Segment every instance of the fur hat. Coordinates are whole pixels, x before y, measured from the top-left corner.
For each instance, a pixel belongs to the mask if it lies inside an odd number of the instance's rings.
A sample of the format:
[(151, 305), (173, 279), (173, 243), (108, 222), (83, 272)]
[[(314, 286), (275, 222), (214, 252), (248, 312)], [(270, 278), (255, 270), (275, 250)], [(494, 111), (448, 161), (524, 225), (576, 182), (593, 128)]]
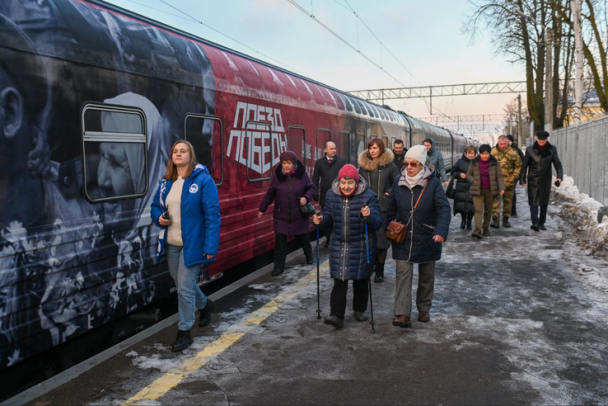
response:
[(427, 156), (427, 150), (425, 146), (423, 145), (415, 145), (410, 148), (405, 155), (405, 159), (409, 158), (414, 159), (423, 165), (426, 164)]
[(340, 179), (344, 177), (352, 178), (353, 179), (357, 182), (359, 182), (359, 174), (357, 170), (354, 165), (349, 164), (345, 164), (340, 170), (338, 174), (338, 179)]
[(292, 162), (295, 165), (297, 161), (297, 157), (295, 153), (291, 151), (288, 150), (283, 152), (280, 155), (280, 161), (283, 162), (284, 160), (288, 160)]

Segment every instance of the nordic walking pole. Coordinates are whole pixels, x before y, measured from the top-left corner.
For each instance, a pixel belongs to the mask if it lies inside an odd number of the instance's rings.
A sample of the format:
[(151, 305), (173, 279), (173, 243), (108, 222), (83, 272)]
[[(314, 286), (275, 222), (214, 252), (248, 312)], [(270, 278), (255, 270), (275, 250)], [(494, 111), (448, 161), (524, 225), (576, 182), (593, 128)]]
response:
[[(316, 245), (317, 263), (317, 299), (318, 303), (317, 314), (317, 319), (321, 319), (320, 300), (320, 271), (319, 248), (319, 225), (316, 225), (317, 247)], [(320, 215), (321, 211), (316, 209), (315, 214), (316, 215)]]
[[(370, 302), (370, 312), (371, 318), (372, 332), (375, 333), (375, 326), (373, 312), (372, 289), (371, 280), (370, 263), (369, 242), (368, 229), (367, 222), (364, 222), (365, 230), (366, 253), (367, 263), (367, 268), (369, 277), (368, 278), (368, 283)], [(364, 208), (368, 206), (367, 203), (363, 203), (362, 206)]]

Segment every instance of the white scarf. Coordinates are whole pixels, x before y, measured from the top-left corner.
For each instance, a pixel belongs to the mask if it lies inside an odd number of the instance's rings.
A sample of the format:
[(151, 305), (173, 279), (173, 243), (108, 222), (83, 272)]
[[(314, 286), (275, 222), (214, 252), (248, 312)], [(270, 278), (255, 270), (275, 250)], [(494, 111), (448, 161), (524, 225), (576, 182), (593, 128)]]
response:
[(408, 183), (412, 188), (422, 183), (424, 174), (426, 168), (424, 168), (416, 175), (411, 177), (406, 173), (406, 178)]

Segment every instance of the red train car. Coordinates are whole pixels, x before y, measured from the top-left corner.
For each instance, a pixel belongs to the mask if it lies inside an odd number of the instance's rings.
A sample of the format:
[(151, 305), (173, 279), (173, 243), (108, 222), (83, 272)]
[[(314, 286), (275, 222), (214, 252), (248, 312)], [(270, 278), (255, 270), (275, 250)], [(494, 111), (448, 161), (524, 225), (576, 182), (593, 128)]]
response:
[[(297, 75), (97, 0), (3, 0), (0, 4), (0, 194), (0, 342), (0, 370), (169, 295), (174, 287), (164, 262), (155, 262), (158, 229), (150, 222), (150, 204), (160, 178), (164, 174), (170, 146), (178, 139), (188, 139), (195, 147), (198, 160), (209, 168), (218, 185), (222, 219), (220, 253), (208, 272), (211, 276), (273, 249), (274, 237), (271, 215), (257, 219), (257, 210), (282, 151), (294, 150), (310, 175), (326, 141), (335, 141), (340, 155), (353, 164), (371, 137), (382, 137), (387, 143), (401, 138), (409, 148), (413, 136), (410, 118)], [(434, 126), (417, 126), (414, 135), (421, 136), (428, 127), (454, 144), (452, 135)]]

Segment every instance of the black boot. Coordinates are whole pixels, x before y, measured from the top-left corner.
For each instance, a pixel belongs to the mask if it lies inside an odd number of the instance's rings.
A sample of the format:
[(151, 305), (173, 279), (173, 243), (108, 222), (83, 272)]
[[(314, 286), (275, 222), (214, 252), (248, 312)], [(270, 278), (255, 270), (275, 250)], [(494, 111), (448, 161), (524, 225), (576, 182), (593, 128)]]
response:
[(466, 225), (466, 216), (462, 216), (460, 227), (460, 229), (465, 229)]
[(377, 283), (383, 283), (384, 281), (384, 263), (377, 263), (375, 267), (375, 273), (374, 282)]
[(466, 228), (467, 230), (471, 230), (472, 228), (472, 222), (473, 218), (474, 217), (470, 216), (468, 218), (467, 216)]
[(283, 273), (284, 272), (284, 268), (276, 266), (275, 267), (271, 274), (274, 276), (277, 276)]
[(205, 307), (201, 310), (200, 309), (199, 320), (199, 327), (205, 327), (209, 325), (211, 321), (211, 314), (215, 307), (215, 304), (211, 299), (207, 298), (207, 302)]
[(179, 352), (184, 350), (190, 346), (194, 342), (190, 334), (190, 330), (184, 331), (178, 330), (177, 336), (175, 341), (172, 346), (172, 352)]

